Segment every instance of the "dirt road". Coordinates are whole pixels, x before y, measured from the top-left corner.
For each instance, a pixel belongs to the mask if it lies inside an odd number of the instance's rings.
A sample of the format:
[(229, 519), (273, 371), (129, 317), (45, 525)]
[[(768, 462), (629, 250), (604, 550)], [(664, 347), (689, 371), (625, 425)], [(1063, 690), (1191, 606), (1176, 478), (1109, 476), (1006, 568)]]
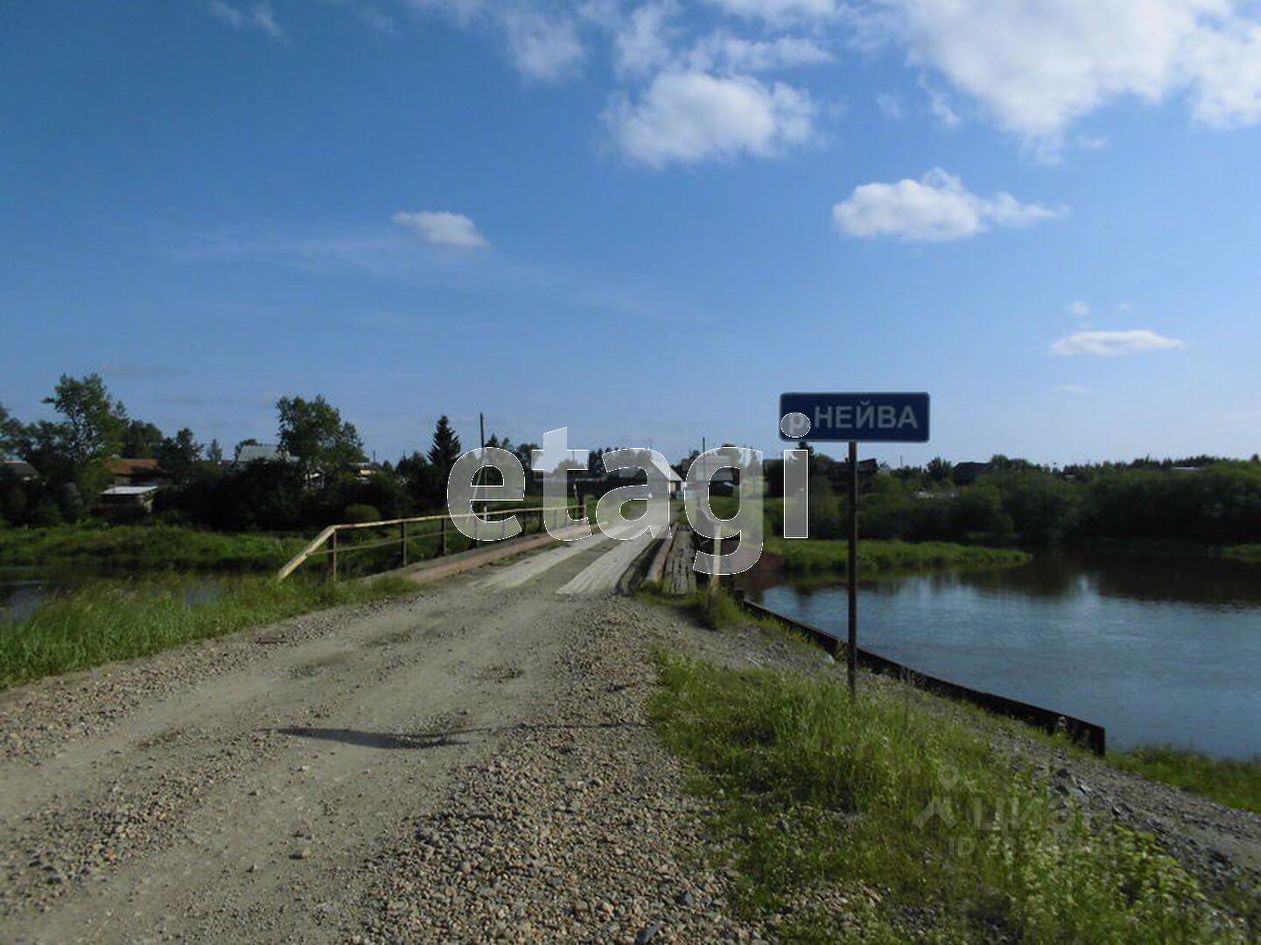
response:
[[(733, 926), (708, 910), (718, 888), (675, 863), (673, 844), (684, 847), (675, 806), (688, 804), (670, 783), (671, 761), (659, 752), (627, 694), (648, 682), (642, 655), (595, 654), (622, 606), (610, 594), (632, 557), (626, 544), (597, 538), (447, 581), (406, 600), (300, 618), (271, 628), (19, 689), (0, 696), (5, 755), (0, 764), (0, 848), (5, 879), (0, 897), (0, 941), (428, 941), (608, 937), (611, 926), (631, 942), (682, 900), (699, 920), (677, 915), (662, 942), (699, 921), (713, 939), (736, 936)], [(441, 857), (417, 861), (417, 823), (456, 814), (478, 795), (482, 831), (531, 824), (529, 835), (484, 850), (443, 829)], [(579, 882), (578, 859), (595, 855), (637, 865), (619, 882)], [(596, 764), (579, 748), (630, 736), (618, 763), (625, 769), (615, 785), (607, 760)], [(601, 794), (619, 823), (580, 823), (570, 806)], [(620, 659), (596, 680), (589, 676), (593, 659)], [(643, 784), (644, 771), (668, 774), (660, 785)], [(464, 895), (497, 908), (479, 916)], [(511, 879), (524, 887), (511, 896), (495, 892)], [(469, 782), (496, 773), (480, 796)], [(495, 761), (511, 751), (519, 757), (509, 771)]]

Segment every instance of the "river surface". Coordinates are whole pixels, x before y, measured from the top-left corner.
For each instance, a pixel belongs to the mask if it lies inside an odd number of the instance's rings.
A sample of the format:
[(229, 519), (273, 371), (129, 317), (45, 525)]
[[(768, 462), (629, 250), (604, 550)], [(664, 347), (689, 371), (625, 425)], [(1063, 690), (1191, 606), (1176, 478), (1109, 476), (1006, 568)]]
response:
[[(130, 580), (99, 572), (47, 571), (34, 568), (0, 568), (0, 631), (6, 623), (10, 624), (27, 619), (52, 595), (72, 590), (89, 581), (100, 583), (110, 581), (141, 590), (145, 588), (144, 579)], [(204, 575), (182, 581), (180, 590), (185, 600), (191, 604), (208, 603), (218, 598), (224, 590), (224, 580), (213, 575)], [(157, 590), (163, 590), (172, 577), (159, 574), (148, 578)]]
[[(889, 578), (860, 583), (859, 644), (926, 673), (1070, 714), (1106, 726), (1109, 747), (1124, 748), (1148, 742), (1195, 748), (1216, 757), (1261, 757), (1261, 566), (1203, 557), (1096, 554), (1080, 557), (1048, 556), (1014, 568)], [(746, 583), (750, 597), (775, 610), (845, 636), (846, 590), (838, 584), (802, 583), (763, 575)]]

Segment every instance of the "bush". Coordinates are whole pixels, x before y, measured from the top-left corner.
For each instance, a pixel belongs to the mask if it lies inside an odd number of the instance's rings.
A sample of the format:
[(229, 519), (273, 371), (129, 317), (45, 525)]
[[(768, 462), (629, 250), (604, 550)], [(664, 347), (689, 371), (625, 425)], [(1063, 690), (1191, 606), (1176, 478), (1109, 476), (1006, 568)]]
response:
[(342, 518), (345, 524), (364, 524), (383, 520), (378, 509), (371, 505), (365, 504), (352, 504), (345, 508)]

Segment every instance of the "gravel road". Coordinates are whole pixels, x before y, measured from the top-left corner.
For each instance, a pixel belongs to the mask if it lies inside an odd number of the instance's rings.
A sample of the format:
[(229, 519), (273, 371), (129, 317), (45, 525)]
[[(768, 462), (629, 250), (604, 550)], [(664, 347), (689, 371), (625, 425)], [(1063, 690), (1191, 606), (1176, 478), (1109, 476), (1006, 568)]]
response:
[[(774, 918), (764, 927), (735, 918), (724, 895), (730, 878), (709, 868), (695, 801), (681, 790), (681, 770), (648, 729), (643, 706), (652, 682), (651, 652), (663, 645), (731, 665), (771, 665), (811, 672), (837, 672), (818, 651), (751, 627), (713, 634), (668, 610), (616, 596), (613, 589), (630, 556), (626, 544), (598, 540), (543, 552), (446, 581), (405, 599), (317, 614), (148, 658), (45, 681), (0, 694), (0, 941), (7, 942), (754, 942), (775, 939)], [(1249, 867), (1261, 845), (1261, 819), (1025, 742), (1013, 733), (1009, 748), (1062, 771), (1066, 791), (1141, 824), (1155, 824), (1188, 862), (1209, 878)]]
[(612, 589), (629, 560), (626, 544), (595, 540), (538, 570), (537, 555), (445, 582), (407, 599), (310, 615), (268, 628), (0, 693), (0, 863), (0, 942), (258, 941), (275, 942), (564, 940), (749, 941), (754, 933), (724, 918), (719, 881), (690, 865), (702, 842), (681, 814), (693, 804), (678, 790), (678, 771), (644, 726), (641, 704), (650, 676), (641, 620), (674, 623), (674, 616), (613, 597)]

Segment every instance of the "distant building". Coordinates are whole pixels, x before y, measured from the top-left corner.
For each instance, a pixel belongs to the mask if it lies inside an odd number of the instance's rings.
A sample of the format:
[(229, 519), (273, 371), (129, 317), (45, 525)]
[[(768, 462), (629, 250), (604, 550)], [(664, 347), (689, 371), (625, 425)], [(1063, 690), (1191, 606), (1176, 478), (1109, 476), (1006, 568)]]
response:
[(115, 457), (110, 460), (108, 468), (115, 486), (156, 486), (169, 484), (169, 480), (162, 471), (156, 459), (128, 458)]
[(39, 478), (38, 471), (28, 462), (21, 460), (6, 460), (3, 464), (5, 469), (22, 481), (29, 481)]
[(153, 510), (154, 500), (160, 487), (156, 485), (115, 485), (104, 490), (97, 501), (96, 510), (105, 517), (130, 517), (150, 514)]
[(955, 484), (961, 486), (972, 485), (982, 476), (991, 471), (992, 465), (987, 462), (974, 462), (966, 461), (955, 464), (952, 477)]
[(279, 446), (267, 444), (245, 444), (238, 448), (234, 462), (238, 466), (244, 466), (254, 462), (267, 462), (295, 464), (300, 460)]

